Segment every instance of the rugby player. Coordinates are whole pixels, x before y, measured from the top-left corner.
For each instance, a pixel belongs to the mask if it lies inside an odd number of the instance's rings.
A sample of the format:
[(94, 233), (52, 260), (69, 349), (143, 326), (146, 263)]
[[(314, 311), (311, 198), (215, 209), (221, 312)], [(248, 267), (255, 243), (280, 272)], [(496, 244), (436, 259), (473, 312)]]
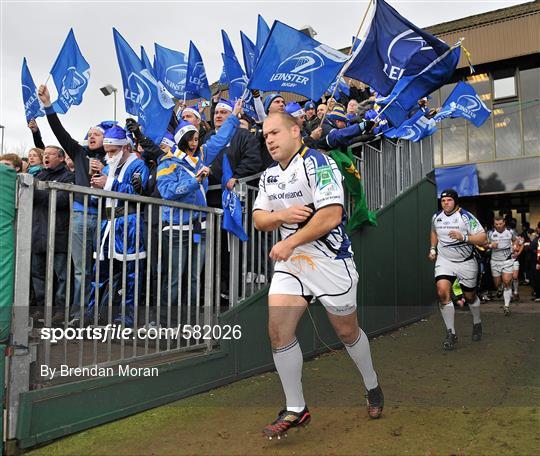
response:
[(384, 398), (372, 362), (368, 338), (359, 326), (356, 310), (356, 292), (358, 276), (353, 259), (351, 243), (345, 232), (346, 217), (343, 210), (344, 198), (341, 175), (334, 161), (325, 155), (304, 145), (300, 129), (295, 118), (286, 113), (271, 113), (263, 123), (263, 133), (269, 152), (275, 162), (261, 175), (258, 195), (254, 204), (253, 217), (255, 227), (262, 231), (280, 230), (281, 238), (271, 249), (270, 257), (276, 261), (269, 293), (269, 331), (274, 361), (286, 397), (286, 407), (278, 415), (277, 419), (263, 429), (263, 436), (279, 438), (291, 428), (307, 424), (310, 420), (310, 413), (305, 403), (302, 386), (302, 352), (295, 334), (297, 325), (312, 298), (316, 296), (326, 309), (329, 320), (358, 368), (364, 380), (369, 416), (374, 419), (379, 418), (383, 412)]
[(436, 287), (442, 315), (448, 333), (443, 343), (444, 350), (451, 350), (455, 348), (458, 340), (454, 325), (455, 308), (451, 298), (451, 287), (457, 277), (460, 285), (473, 317), (473, 324), (472, 341), (480, 341), (482, 336), (482, 328), (480, 314), (480, 301), (476, 293), (478, 270), (478, 264), (474, 255), (474, 245), (485, 245), (487, 238), (484, 229), (473, 215), (459, 207), (457, 192), (452, 189), (442, 190), (440, 201), (442, 209), (432, 217), (431, 244), (428, 256), (430, 260), (435, 261), (435, 275)]
[[(515, 263), (518, 260), (514, 256), (517, 238), (516, 233), (506, 228), (504, 217), (498, 216), (494, 220), (494, 229), (488, 233), (489, 243), (487, 247), (491, 249), (491, 258), (490, 263), (492, 276), (494, 281), (495, 288), (498, 289), (501, 283), (501, 277), (504, 289), (503, 292), (504, 305), (503, 309), (505, 317), (510, 315), (510, 304), (512, 297), (512, 283)], [(519, 262), (516, 267), (519, 274)]]

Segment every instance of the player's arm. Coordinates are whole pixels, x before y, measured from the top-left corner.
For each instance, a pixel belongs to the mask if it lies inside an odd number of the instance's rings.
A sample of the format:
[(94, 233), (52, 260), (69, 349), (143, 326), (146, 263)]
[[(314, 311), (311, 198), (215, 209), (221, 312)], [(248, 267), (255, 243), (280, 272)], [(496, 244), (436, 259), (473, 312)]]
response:
[(435, 230), (433, 228), (430, 233), (430, 247), (429, 251), (428, 258), (433, 261), (437, 256), (437, 250), (438, 238)]
[(295, 224), (304, 222), (312, 213), (312, 209), (306, 206), (299, 205), (295, 205), (286, 209), (275, 211), (271, 211), (256, 209), (253, 213), (253, 218), (255, 229), (262, 231), (272, 231), (278, 228), (283, 224)]
[(272, 249), (270, 253), (270, 258), (277, 261), (286, 261), (290, 256), (295, 248), (304, 244), (311, 242), (324, 236), (341, 223), (343, 209), (341, 205), (333, 204), (324, 207), (318, 210), (304, 227), (300, 229), (295, 233), (287, 238), (277, 243)]

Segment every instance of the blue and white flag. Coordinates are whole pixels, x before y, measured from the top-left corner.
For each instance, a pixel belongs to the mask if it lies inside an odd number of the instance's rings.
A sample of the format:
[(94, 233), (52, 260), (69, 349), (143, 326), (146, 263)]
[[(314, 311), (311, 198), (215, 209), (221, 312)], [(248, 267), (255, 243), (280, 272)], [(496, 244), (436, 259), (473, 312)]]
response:
[(258, 51), (254, 43), (241, 31), (240, 32), (244, 64), (245, 72), (248, 78), (250, 78), (257, 63), (258, 57)]
[(37, 89), (27, 64), (26, 58), (23, 58), (22, 70), (21, 74), (22, 94), (25, 111), (25, 114), (27, 122), (31, 120), (45, 115), (42, 105), (37, 95)]
[(141, 60), (145, 67), (147, 69), (155, 76), (154, 69), (143, 46), (141, 44), (140, 48), (141, 56)]
[(113, 28), (114, 41), (124, 89), (125, 108), (127, 112), (137, 117), (145, 135), (151, 139), (155, 144), (160, 144), (169, 123), (174, 103), (165, 89), (154, 77), (134, 51), (117, 30)]
[(418, 100), (428, 95), (446, 83), (452, 76), (459, 61), (461, 48), (459, 44), (450, 49), (430, 64), (422, 71), (416, 75), (402, 77), (394, 87), (391, 93), (385, 99), (376, 101), (382, 107), (389, 105), (384, 111), (388, 119), (394, 127), (399, 127), (408, 116), (412, 109), (417, 107)]
[(90, 66), (84, 58), (77, 43), (72, 29), (70, 29), (67, 37), (57, 58), (50, 71), (58, 93), (58, 98), (53, 104), (53, 108), (56, 113), (65, 114), (72, 105), (79, 105), (82, 101), (84, 92), (87, 88), (90, 75)]
[(437, 131), (437, 128), (433, 119), (426, 118), (423, 111), (419, 110), (416, 114), (406, 121), (398, 128), (392, 128), (385, 131), (384, 136), (391, 138), (398, 138), (407, 140), (417, 142), (426, 137), (431, 135)]
[(207, 100), (211, 100), (211, 95), (204, 65), (201, 55), (194, 43), (190, 41), (189, 55), (188, 60), (186, 80), (185, 90), (187, 99), (197, 98), (201, 97)]
[(226, 152), (223, 154), (222, 179), (221, 183), (223, 192), (222, 195), (223, 218), (222, 225), (223, 229), (236, 236), (242, 241), (247, 241), (248, 237), (243, 227), (242, 214), (242, 205), (238, 195), (234, 192), (227, 189), (226, 184), (232, 178), (233, 174)]
[(219, 84), (227, 84), (228, 79), (227, 78), (225, 66), (223, 66), (222, 69), (222, 71), (219, 78)]
[(326, 91), (326, 93), (330, 94), (334, 93), (335, 86), (337, 81), (338, 83), (337, 88), (335, 93), (337, 93), (341, 92), (348, 96), (350, 95), (350, 88), (346, 81), (342, 78), (340, 78), (338, 82), (336, 78), (336, 80), (334, 80)]
[(258, 16), (257, 29), (256, 46), (259, 54), (261, 53), (265, 43), (270, 33), (270, 29), (263, 17), (259, 14)]
[(175, 97), (179, 99), (184, 99), (187, 71), (187, 61), (184, 53), (166, 48), (155, 43), (155, 58), (154, 71), (157, 79), (162, 82), (167, 90)]
[(462, 117), (473, 123), (476, 127), (480, 127), (489, 117), (491, 112), (479, 97), (472, 86), (464, 82), (459, 82), (444, 103), (439, 112), (435, 115), (434, 120), (437, 122), (449, 117), (453, 118)]
[(449, 46), (439, 39), (419, 28), (404, 18), (394, 9), (383, 0), (375, 0), (375, 5), (371, 10), (371, 14), (366, 31), (347, 66), (345, 75), (362, 81), (384, 96), (390, 93), (399, 79), (403, 77), (418, 74), (436, 59), (449, 50)]
[(261, 90), (278, 92), (280, 91), (291, 92), (302, 95), (309, 99), (317, 100), (323, 95), (329, 86), (335, 79), (347, 59), (346, 55), (317, 41), (301, 32), (276, 20), (272, 27), (271, 31), (249, 83), (247, 87)]
[(254, 106), (253, 97), (250, 90), (247, 89), (248, 79), (245, 73), (241, 67), (237, 59), (228, 55), (222, 53), (222, 57), (229, 87), (229, 98), (233, 101), (243, 98), (244, 100), (244, 111), (252, 118), (257, 119), (256, 112)]
[(476, 164), (471, 164), (469, 165), (464, 165), (451, 167), (437, 168), (435, 170), (435, 177), (437, 189), (437, 196), (439, 199), (441, 194), (444, 189), (452, 188), (457, 191), (460, 196), (475, 196), (479, 195), (479, 191), (478, 172)]

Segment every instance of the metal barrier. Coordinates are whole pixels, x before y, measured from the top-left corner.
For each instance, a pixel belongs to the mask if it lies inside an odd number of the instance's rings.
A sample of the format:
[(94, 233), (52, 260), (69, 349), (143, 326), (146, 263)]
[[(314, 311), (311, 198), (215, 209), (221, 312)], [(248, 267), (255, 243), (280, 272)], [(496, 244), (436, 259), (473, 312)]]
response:
[[(258, 175), (239, 180), (235, 189), (243, 203), (243, 225), (248, 237), (246, 243), (221, 230), (222, 210), (183, 204), (161, 199), (118, 193), (66, 184), (35, 181), (28, 175), (21, 175), (18, 182), (16, 284), (11, 336), (13, 351), (10, 363), (7, 397), (8, 411), (8, 438), (13, 438), (20, 394), (31, 389), (46, 387), (57, 382), (79, 380), (80, 376), (61, 377), (60, 366), (80, 369), (94, 367), (105, 368), (116, 365), (142, 363), (147, 366), (162, 363), (167, 355), (177, 357), (184, 353), (205, 352), (213, 349), (218, 343), (213, 333), (183, 333), (178, 324), (212, 328), (222, 310), (232, 307), (266, 286), (272, 277), (273, 263), (267, 254), (278, 239), (277, 231), (265, 234), (254, 229), (250, 212), (257, 194)], [(352, 149), (363, 180), (368, 206), (372, 210), (380, 209), (418, 181), (432, 169), (431, 138), (417, 144), (400, 141), (394, 143), (385, 139), (373, 143), (352, 145)], [(47, 251), (45, 262), (45, 300), (43, 326), (38, 328), (29, 317), (31, 266), (31, 235), (34, 189), (49, 195)], [(69, 225), (66, 258), (65, 295), (61, 304), (61, 318), (54, 314), (55, 296), (55, 234), (60, 212), (57, 208), (59, 196), (68, 194)], [(76, 215), (81, 218), (82, 246), (93, 245), (89, 259), (85, 248), (81, 248), (79, 268), (92, 264), (92, 276), (88, 283), (82, 278), (76, 296), (72, 292), (75, 272), (73, 263), (75, 222), (73, 208), (74, 198), (77, 193), (84, 209)], [(188, 224), (176, 225), (171, 218), (164, 222), (167, 211), (177, 211), (181, 221), (187, 213)], [(56, 328), (65, 331), (55, 344), (51, 338)], [(81, 304), (78, 320), (74, 319), (74, 304), (78, 300)], [(221, 278), (228, 274), (228, 289), (221, 291)], [(94, 223), (98, 228), (93, 235), (87, 235), (89, 226)], [(48, 368), (48, 376), (43, 376), (42, 365)], [(123, 329), (128, 329), (132, 332), (126, 338)], [(98, 329), (107, 336), (96, 337)], [(353, 207), (348, 197), (345, 208)], [(95, 257), (103, 253), (102, 262)], [(89, 302), (95, 303), (89, 310)]]

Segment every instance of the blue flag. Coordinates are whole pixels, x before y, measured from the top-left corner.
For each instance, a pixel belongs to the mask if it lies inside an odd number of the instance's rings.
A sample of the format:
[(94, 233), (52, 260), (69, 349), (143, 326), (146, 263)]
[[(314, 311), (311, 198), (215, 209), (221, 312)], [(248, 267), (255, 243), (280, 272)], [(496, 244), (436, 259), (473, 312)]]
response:
[(248, 78), (250, 78), (256, 65), (258, 58), (258, 52), (256, 47), (254, 43), (241, 31), (240, 31), (242, 47), (244, 64), (245, 72)]
[(28, 123), (31, 120), (45, 115), (45, 114), (40, 101), (37, 95), (37, 89), (27, 64), (26, 58), (23, 58), (22, 70), (21, 74), (22, 94), (25, 111), (25, 115)]
[(443, 104), (440, 111), (434, 118), (435, 121), (439, 121), (445, 118), (452, 117), (450, 118), (462, 117), (473, 123), (476, 127), (480, 127), (489, 117), (491, 112), (478, 96), (472, 86), (464, 82), (459, 82)]
[(418, 100), (428, 95), (446, 83), (452, 77), (460, 57), (460, 46), (456, 45), (438, 58), (417, 75), (402, 77), (395, 86), (391, 93), (383, 100), (377, 102), (382, 106), (390, 105), (384, 111), (389, 121), (396, 127), (400, 126), (408, 117), (408, 113), (417, 106)]
[(221, 30), (222, 37), (224, 50), (225, 55), (236, 59), (236, 55), (233, 47), (227, 33), (223, 30)]
[(166, 48), (155, 43), (155, 58), (154, 71), (157, 79), (162, 82), (167, 90), (174, 96), (179, 99), (184, 99), (187, 70), (187, 62), (184, 53)]
[(211, 95), (203, 61), (199, 52), (194, 43), (190, 41), (189, 55), (188, 59), (186, 80), (185, 91), (189, 99), (201, 97), (207, 100), (211, 100)]
[[(350, 95), (350, 88), (349, 86), (343, 78), (339, 78), (338, 86), (335, 93), (337, 93), (341, 92), (348, 96)], [(336, 86), (337, 78), (334, 80), (326, 91), (326, 93), (330, 94), (334, 93), (334, 90)]]
[(259, 54), (261, 53), (265, 43), (270, 33), (270, 29), (263, 17), (259, 14), (258, 16), (257, 29), (256, 46)]
[(253, 102), (253, 97), (250, 90), (247, 89), (248, 79), (245, 73), (241, 67), (237, 59), (226, 54), (222, 54), (227, 81), (229, 85), (229, 97), (232, 101), (244, 97), (244, 111), (252, 118), (257, 119), (257, 117)]
[(146, 69), (148, 69), (153, 75), (155, 77), (154, 69), (143, 46), (141, 44), (140, 48), (141, 54), (141, 60), (143, 63)]
[(432, 62), (440, 56), (449, 50), (449, 45), (419, 28), (404, 18), (394, 9), (383, 0), (376, 0), (368, 27), (365, 35), (356, 49), (351, 60), (348, 64), (345, 75), (362, 81), (374, 89), (380, 94), (386, 96), (391, 92), (398, 80), (405, 76), (418, 74)]
[(227, 78), (225, 66), (224, 67), (223, 65), (221, 74), (219, 78), (219, 84), (226, 84), (228, 83), (228, 79)]
[(435, 177), (437, 188), (438, 199), (444, 189), (452, 188), (457, 191), (460, 196), (475, 196), (479, 195), (479, 189), (477, 165), (475, 164), (450, 167), (438, 168), (435, 169)]
[(88, 85), (88, 81), (90, 76), (90, 66), (84, 58), (78, 46), (72, 29), (70, 29), (67, 37), (57, 58), (50, 71), (58, 93), (58, 98), (53, 104), (53, 108), (55, 112), (65, 114), (72, 105), (79, 105), (82, 101), (83, 95)]
[(346, 55), (317, 41), (301, 32), (278, 21), (275, 21), (250, 81), (247, 87), (268, 91), (280, 91), (291, 92), (302, 95), (309, 99), (316, 100), (320, 98), (335, 79), (347, 59)]
[(222, 224), (223, 229), (238, 237), (242, 241), (247, 241), (248, 237), (243, 227), (242, 218), (242, 205), (238, 195), (234, 192), (227, 189), (226, 184), (232, 178), (233, 174), (226, 152), (223, 156), (222, 189), (223, 191), (222, 196), (223, 218)]
[(124, 89), (125, 108), (127, 112), (137, 117), (145, 135), (149, 137), (154, 143), (160, 144), (169, 123), (174, 103), (165, 89), (154, 77), (141, 60), (117, 30), (113, 28), (114, 41)]
[(426, 118), (423, 111), (419, 110), (416, 114), (406, 121), (398, 128), (392, 128), (385, 131), (384, 136), (391, 138), (398, 138), (407, 140), (417, 142), (426, 137), (431, 135), (437, 131), (434, 120)]

